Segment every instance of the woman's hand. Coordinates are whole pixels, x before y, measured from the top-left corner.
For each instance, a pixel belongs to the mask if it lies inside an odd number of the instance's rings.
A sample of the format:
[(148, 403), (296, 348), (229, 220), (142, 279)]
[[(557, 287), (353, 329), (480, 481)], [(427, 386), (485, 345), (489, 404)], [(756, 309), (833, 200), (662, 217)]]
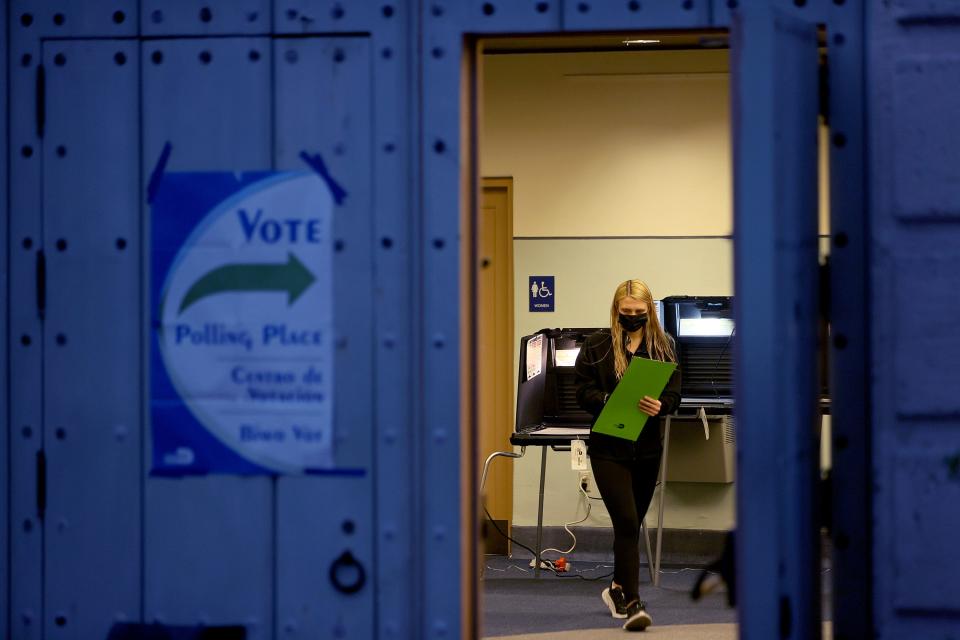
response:
[(657, 416), (661, 408), (661, 403), (660, 401), (649, 396), (644, 396), (638, 403), (639, 410), (650, 416)]

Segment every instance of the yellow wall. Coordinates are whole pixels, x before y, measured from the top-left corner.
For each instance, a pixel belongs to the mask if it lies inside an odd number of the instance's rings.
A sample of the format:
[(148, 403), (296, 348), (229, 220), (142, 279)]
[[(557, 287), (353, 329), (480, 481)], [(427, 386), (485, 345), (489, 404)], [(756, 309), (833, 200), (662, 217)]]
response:
[(732, 225), (726, 51), (656, 52), (495, 55), (486, 57), (481, 167), (484, 175), (512, 175), (514, 179), (515, 236), (730, 235)]
[[(606, 326), (612, 292), (618, 283), (633, 276), (647, 281), (657, 299), (671, 295), (732, 295), (732, 189), (727, 52), (720, 50), (693, 51), (490, 55), (484, 58), (481, 174), (514, 177), (515, 350), (521, 337), (544, 327)], [(721, 484), (671, 483), (667, 490), (666, 528), (727, 529), (734, 525), (734, 486)], [(569, 453), (549, 452), (543, 521), (551, 527), (581, 518), (585, 507), (577, 491), (578, 473), (570, 470)], [(514, 525), (536, 524), (540, 450), (533, 450), (514, 464)], [(527, 292), (529, 275), (555, 275), (556, 312), (528, 313)], [(592, 516), (583, 526), (610, 526), (609, 518), (599, 501), (594, 501)], [(826, 208), (821, 208), (822, 230), (826, 228)]]
[[(646, 280), (658, 298), (677, 294), (732, 295), (731, 188), (727, 61), (725, 51), (564, 54), (518, 54), (485, 57), (481, 172), (486, 176), (514, 177), (514, 245), (516, 337), (526, 335), (546, 326), (606, 326), (611, 293), (618, 282), (634, 276)], [(666, 527), (724, 529), (733, 526), (733, 485), (671, 484), (668, 489)], [(544, 524), (559, 525), (582, 517), (584, 507), (576, 490), (578, 474), (570, 470), (569, 454), (549, 453)], [(539, 474), (539, 449), (515, 462), (514, 524), (529, 525), (536, 523)], [(526, 295), (528, 275), (556, 276), (556, 312), (529, 314)], [(609, 526), (609, 516), (596, 500), (587, 526)]]

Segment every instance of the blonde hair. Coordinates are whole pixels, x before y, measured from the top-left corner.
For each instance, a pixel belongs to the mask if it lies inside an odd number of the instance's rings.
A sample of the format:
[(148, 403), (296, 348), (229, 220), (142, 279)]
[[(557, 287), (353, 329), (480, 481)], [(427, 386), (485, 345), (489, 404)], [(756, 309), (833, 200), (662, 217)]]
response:
[(652, 293), (644, 282), (635, 279), (625, 281), (618, 286), (614, 294), (610, 316), (612, 344), (614, 355), (614, 363), (617, 379), (621, 378), (627, 367), (627, 352), (624, 337), (624, 331), (619, 322), (619, 303), (627, 297), (646, 303), (648, 320), (643, 330), (643, 338), (647, 352), (651, 359), (663, 361), (676, 362), (676, 356), (671, 340), (663, 330), (657, 315)]

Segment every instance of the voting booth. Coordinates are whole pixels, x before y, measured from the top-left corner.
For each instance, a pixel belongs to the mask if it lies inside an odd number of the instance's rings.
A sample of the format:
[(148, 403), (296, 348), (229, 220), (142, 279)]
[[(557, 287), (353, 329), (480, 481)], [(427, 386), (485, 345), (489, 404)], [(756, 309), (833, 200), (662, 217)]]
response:
[[(681, 409), (671, 421), (674, 428), (671, 434), (667, 464), (667, 480), (677, 482), (732, 483), (735, 475), (735, 425), (733, 417), (733, 339), (735, 332), (733, 317), (733, 299), (729, 296), (672, 296), (662, 300), (663, 328), (675, 338), (681, 369), (681, 393), (683, 400)], [(676, 428), (678, 423), (697, 421), (701, 429), (694, 424)]]
[[(733, 411), (731, 343), (733, 336), (732, 306), (730, 297), (703, 298), (684, 296), (656, 301), (656, 311), (666, 331), (675, 337), (681, 374), (681, 403), (676, 412), (663, 418), (663, 454), (661, 460), (658, 518), (655, 551), (651, 547), (644, 522), (644, 536), (654, 584), (659, 584), (664, 508), (663, 490), (666, 482), (731, 483), (734, 477), (735, 447)], [(566, 450), (574, 440), (589, 441), (593, 418), (577, 404), (575, 365), (581, 346), (587, 337), (598, 332), (609, 332), (609, 328), (544, 328), (520, 340), (515, 430), (510, 443), (521, 448), (521, 453), (498, 452), (487, 459), (485, 470), (495, 456), (520, 457), (528, 446), (541, 446), (540, 495), (537, 523), (536, 566), (539, 572), (547, 448)]]
[[(732, 341), (734, 334), (732, 298), (728, 296), (672, 296), (656, 302), (656, 310), (665, 331), (674, 337), (681, 371), (681, 405), (669, 421), (672, 428), (667, 449), (666, 479), (673, 482), (732, 483), (735, 475), (735, 426), (733, 418)], [(579, 407), (576, 398), (575, 360), (580, 348), (587, 336), (600, 332), (609, 334), (609, 328), (546, 328), (521, 339), (517, 392), (517, 406), (514, 444), (551, 439), (551, 445), (561, 446), (573, 439), (589, 439), (592, 416)]]
[(733, 385), (732, 341), (734, 332), (732, 296), (671, 296), (662, 301), (664, 330), (675, 338), (681, 369), (681, 394), (685, 398), (733, 399)]
[(610, 330), (593, 328), (568, 328), (564, 329), (544, 329), (521, 339), (517, 395), (516, 432), (520, 434), (576, 436), (580, 434), (588, 435), (593, 417), (578, 406), (576, 395), (576, 381), (574, 365), (581, 346), (586, 337), (596, 332)]

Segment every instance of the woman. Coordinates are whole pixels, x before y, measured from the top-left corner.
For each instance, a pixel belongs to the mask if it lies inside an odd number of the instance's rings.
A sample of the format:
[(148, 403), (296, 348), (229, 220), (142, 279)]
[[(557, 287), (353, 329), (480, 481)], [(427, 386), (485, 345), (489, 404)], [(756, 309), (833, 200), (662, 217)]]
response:
[[(613, 524), (615, 566), (613, 583), (601, 593), (614, 618), (626, 618), (623, 629), (643, 630), (653, 622), (638, 594), (640, 524), (647, 511), (656, 485), (662, 448), (659, 417), (672, 413), (680, 403), (680, 375), (678, 366), (658, 399), (647, 396), (637, 399), (637, 410), (651, 416), (636, 442), (593, 432), (590, 437), (589, 452), (596, 483)], [(629, 280), (617, 286), (610, 311), (611, 333), (599, 332), (585, 339), (576, 361), (577, 398), (580, 405), (596, 419), (634, 356), (677, 363), (673, 339), (661, 328), (650, 289), (640, 280)]]

